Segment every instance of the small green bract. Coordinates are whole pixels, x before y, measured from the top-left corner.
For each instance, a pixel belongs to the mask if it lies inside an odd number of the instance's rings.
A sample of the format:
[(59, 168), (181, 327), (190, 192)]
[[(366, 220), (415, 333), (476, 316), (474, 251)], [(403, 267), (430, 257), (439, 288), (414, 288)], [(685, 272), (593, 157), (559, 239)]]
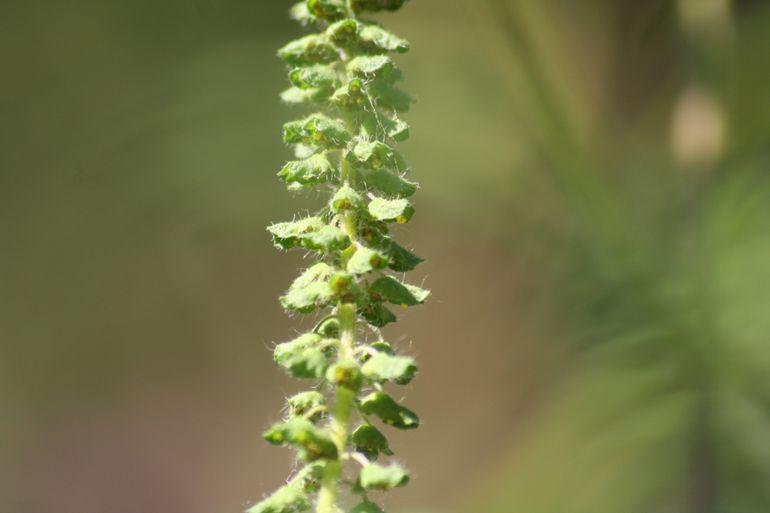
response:
[(310, 500), (306, 493), (299, 487), (295, 485), (288, 485), (278, 489), (274, 494), (248, 510), (248, 513), (300, 513), (309, 510), (311, 506)]
[(389, 490), (393, 488), (406, 485), (410, 479), (409, 475), (397, 464), (393, 464), (389, 466), (383, 466), (373, 463), (363, 466), (359, 476), (359, 483), (362, 488), (366, 490)]
[(315, 426), (311, 421), (301, 418), (294, 418), (284, 423), (280, 423), (275, 425), (263, 435), (268, 442), (275, 445), (292, 445), (298, 449), (301, 460), (312, 461), (320, 459), (338, 459), (338, 449), (331, 437), (326, 431)]
[(417, 366), (414, 358), (403, 356), (393, 356), (380, 352), (379, 351), (366, 361), (362, 368), (362, 372), (364, 377), (374, 382), (392, 381), (397, 384), (404, 385), (409, 384), (415, 376), (417, 372)]
[(389, 455), (393, 455), (393, 452), (390, 450), (387, 439), (377, 428), (369, 424), (363, 424), (354, 430), (351, 436), (351, 442), (355, 450), (365, 456), (370, 460), (376, 460), (380, 454)]

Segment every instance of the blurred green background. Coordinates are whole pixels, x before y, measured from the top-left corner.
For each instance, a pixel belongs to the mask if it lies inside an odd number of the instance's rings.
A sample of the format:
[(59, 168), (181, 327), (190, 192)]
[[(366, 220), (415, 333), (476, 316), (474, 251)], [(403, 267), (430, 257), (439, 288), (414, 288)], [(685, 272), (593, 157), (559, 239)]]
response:
[[(417, 0), (383, 22), (413, 43), (413, 51), (399, 60), (418, 103), (407, 117), (414, 135), (402, 148), (423, 188), (417, 197), (418, 216), (398, 237), (428, 260), (413, 276), (435, 292), (431, 304), (405, 314), (386, 336), (420, 359), (423, 374), (403, 394), (424, 419), (424, 429), (395, 437), (392, 446), (417, 479), (387, 498), (388, 511), (412, 513), (768, 513), (770, 507), (770, 9), (762, 0)], [(269, 344), (287, 339), (303, 324), (284, 315), (276, 300), (303, 264), (301, 255), (278, 255), (263, 228), (318, 203), (318, 197), (291, 197), (274, 175), (290, 155), (280, 142), (280, 124), (296, 115), (276, 98), (287, 82), (275, 49), (302, 32), (285, 15), (290, 3), (279, 0), (71, 0), (67, 2), (9, 0), (0, 7), (0, 510), (9, 513), (219, 513), (240, 511), (282, 482), (290, 467), (287, 452), (264, 445), (259, 432), (278, 417), (284, 396), (299, 388), (270, 361)]]

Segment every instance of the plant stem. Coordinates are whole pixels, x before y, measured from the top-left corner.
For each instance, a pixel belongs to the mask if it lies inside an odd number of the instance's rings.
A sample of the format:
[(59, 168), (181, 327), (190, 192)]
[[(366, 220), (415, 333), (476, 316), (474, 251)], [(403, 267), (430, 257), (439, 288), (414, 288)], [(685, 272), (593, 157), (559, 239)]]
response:
[[(355, 405), (356, 393), (349, 389), (338, 385), (335, 395), (335, 401), (332, 411), (332, 420), (330, 428), (332, 438), (337, 446), (340, 457), (346, 450), (351, 415)], [(342, 475), (342, 460), (327, 462), (319, 491), (317, 504), (316, 513), (337, 513), (339, 509), (336, 504), (339, 485)], [(351, 360), (355, 358), (354, 350), (355, 346), (357, 308), (355, 304), (340, 303), (337, 314), (340, 324), (340, 345), (338, 355), (338, 360)], [(341, 217), (341, 226), (354, 244), (356, 242), (358, 229), (355, 214), (347, 213)], [(340, 163), (340, 177), (343, 183), (353, 182), (354, 169), (343, 154)], [(350, 0), (346, 0), (346, 5), (349, 18), (355, 18)], [(348, 127), (353, 133), (357, 132), (356, 127), (348, 123)], [(344, 81), (348, 82), (350, 78), (345, 71)], [(345, 57), (342, 61), (346, 64), (349, 58)]]
[[(332, 438), (336, 444), (340, 455), (344, 453), (346, 448), (351, 415), (355, 405), (355, 392), (343, 386), (338, 386), (336, 390), (335, 401), (332, 412), (332, 420), (330, 428)], [(318, 497), (316, 513), (337, 513), (336, 502), (339, 483), (342, 471), (342, 460), (327, 461)], [(353, 358), (355, 342), (356, 320), (356, 304), (340, 304), (338, 310), (341, 332), (341, 342), (339, 354), (340, 360)]]

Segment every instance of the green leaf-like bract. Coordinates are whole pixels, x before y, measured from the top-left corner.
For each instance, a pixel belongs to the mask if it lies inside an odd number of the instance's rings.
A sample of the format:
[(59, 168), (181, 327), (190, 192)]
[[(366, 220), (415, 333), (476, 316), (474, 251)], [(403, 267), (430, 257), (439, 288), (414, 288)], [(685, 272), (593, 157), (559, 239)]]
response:
[(415, 100), (406, 92), (398, 88), (385, 83), (375, 82), (367, 87), (367, 92), (373, 99), (373, 103), (378, 107), (399, 112), (408, 112)]
[[(410, 134), (410, 127), (395, 114), (384, 114), (376, 108), (373, 112), (368, 112), (362, 115), (362, 132), (366, 132), (367, 136), (380, 139), (390, 138), (398, 142), (402, 142), (408, 139)], [(363, 98), (363, 102), (367, 103), (368, 99), (362, 91)]]
[(386, 513), (382, 509), (373, 502), (366, 501), (351, 509), (349, 513)]
[(366, 247), (359, 247), (352, 257), (348, 260), (347, 267), (348, 272), (355, 274), (360, 275), (379, 270), (388, 265), (389, 261), (388, 257), (384, 255), (380, 252)]
[(264, 433), (263, 437), (270, 443), (276, 445), (290, 445), (296, 447), (299, 451), (300, 457), (305, 461), (313, 461), (321, 459), (336, 459), (338, 455), (337, 447), (326, 430), (317, 427), (309, 420), (302, 418), (293, 418), (286, 422), (277, 424)]
[(271, 225), (267, 230), (272, 234), (274, 243), (279, 248), (285, 250), (300, 247), (311, 250), (329, 252), (346, 248), (350, 242), (349, 237), (339, 228), (326, 224), (322, 218), (316, 217), (311, 217), (302, 220)]
[[(382, 353), (393, 356), (395, 352), (391, 344), (385, 341), (379, 341), (373, 343), (369, 345), (369, 348), (376, 352)], [(367, 358), (365, 356), (364, 360), (365, 362)]]
[(324, 33), (338, 47), (351, 51), (359, 51), (367, 55), (375, 55), (390, 52), (406, 53), (410, 48), (409, 42), (395, 35), (376, 24), (362, 23), (357, 20), (348, 18), (331, 24)]
[(319, 102), (329, 97), (330, 92), (322, 89), (303, 89), (296, 87), (292, 87), (281, 93), (281, 99), (288, 104), (302, 104), (306, 103)]
[(338, 47), (347, 49), (358, 43), (362, 24), (357, 19), (347, 18), (329, 25), (324, 34)]
[(347, 64), (348, 72), (357, 77), (370, 81), (376, 80), (391, 83), (400, 78), (400, 73), (391, 59), (385, 55), (376, 55), (374, 56), (360, 56), (353, 59)]
[[(405, 485), (410, 477), (397, 465), (376, 465), (373, 460), (393, 455), (384, 433), (370, 423), (375, 417), (399, 430), (418, 427), (418, 416), (379, 389), (386, 383), (408, 384), (418, 371), (414, 358), (397, 354), (385, 340), (366, 341), (373, 332), (397, 320), (386, 304), (413, 306), (425, 302), (429, 292), (386, 275), (388, 271), (405, 272), (413, 269), (423, 260), (395, 242), (390, 229), (409, 221), (416, 212), (409, 201), (419, 186), (408, 179), (409, 165), (394, 145), (409, 138), (410, 126), (397, 115), (408, 110), (414, 100), (395, 84), (404, 78), (393, 57), (409, 50), (409, 42), (373, 22), (357, 18), (362, 13), (398, 10), (405, 0), (303, 0), (291, 7), (290, 16), (306, 28), (317, 31), (284, 45), (277, 53), (286, 63), (289, 86), (280, 96), (284, 103), (314, 108), (309, 115), (283, 124), (283, 140), (296, 155), (277, 174), (290, 191), (332, 191), (318, 213), (267, 227), (274, 245), (281, 250), (302, 250), (311, 261), (280, 298), (281, 305), (291, 313), (320, 315), (309, 332), (274, 347), (274, 361), (294, 377), (315, 380), (313, 388), (288, 397), (283, 420), (263, 434), (270, 444), (293, 447), (307, 466), (274, 494), (253, 507), (249, 513), (302, 513), (316, 504), (316, 513), (384, 513), (367, 498), (367, 490), (386, 490)], [(347, 496), (336, 489), (346, 484), (364, 500), (350, 511), (335, 503), (336, 498)], [(364, 465), (356, 478), (344, 462), (352, 456)]]
[(335, 170), (325, 153), (313, 155), (305, 160), (292, 161), (286, 164), (278, 174), (281, 179), (286, 182), (289, 188), (293, 190), (311, 187), (317, 185), (334, 181)]
[(415, 210), (408, 200), (404, 199), (395, 199), (391, 200), (382, 198), (375, 198), (370, 203), (368, 207), (368, 211), (373, 218), (380, 221), (389, 222), (395, 222), (399, 224), (405, 224), (413, 217)]
[(301, 513), (311, 508), (311, 502), (305, 491), (300, 487), (296, 485), (287, 485), (280, 488), (269, 497), (247, 510), (247, 513)]
[(355, 429), (351, 435), (351, 442), (355, 450), (361, 453), (371, 460), (376, 460), (379, 454), (392, 455), (393, 453), (390, 449), (386, 437), (375, 427), (370, 424), (363, 424)]
[(342, 121), (333, 119), (321, 114), (314, 114), (309, 117), (284, 124), (284, 142), (292, 144), (304, 144), (325, 149), (337, 149), (345, 147), (352, 137)]
[(369, 294), (376, 299), (386, 301), (393, 304), (408, 306), (414, 306), (423, 303), (430, 294), (430, 292), (415, 286), (402, 283), (390, 276), (380, 276), (369, 288)]
[(389, 263), (388, 267), (393, 270), (399, 272), (407, 272), (412, 270), (418, 265), (423, 262), (423, 259), (415, 255), (411, 252), (404, 248), (388, 237), (385, 237), (372, 235), (372, 244), (389, 257)]
[(411, 196), (417, 191), (417, 184), (409, 181), (385, 169), (362, 170), (361, 175), (363, 181), (369, 189), (387, 195), (403, 198)]
[(321, 348), (322, 338), (316, 334), (310, 333), (301, 336), (289, 342), (282, 343), (276, 346), (274, 350), (274, 358), (277, 363), (285, 368), (289, 373), (298, 378), (319, 378), (323, 377), (329, 364), (327, 356)]
[(396, 316), (388, 309), (379, 302), (374, 302), (366, 305), (361, 308), (359, 313), (368, 323), (377, 328), (381, 328), (397, 320)]
[(404, 53), (408, 51), (410, 47), (409, 42), (404, 39), (397, 36), (377, 25), (366, 25), (359, 32), (360, 43), (365, 50), (371, 53), (376, 53), (384, 51), (392, 51), (400, 53)]
[(372, 12), (385, 11), (394, 11), (400, 9), (405, 4), (407, 0), (351, 0), (351, 4), (354, 11), (358, 13), (359, 12), (368, 11)]
[(346, 4), (346, 0), (307, 0), (308, 11), (317, 17), (327, 19), (336, 19), (345, 15), (347, 10)]
[(334, 295), (334, 291), (328, 281), (328, 280), (334, 272), (334, 268), (324, 263), (318, 263), (305, 271), (302, 275), (295, 280), (285, 295), (281, 297), (281, 303), (286, 309), (296, 311), (302, 313), (309, 313), (319, 307), (328, 305)]
[(402, 156), (387, 144), (377, 141), (360, 141), (354, 148), (349, 158), (355, 162), (366, 166), (372, 169), (379, 169), (385, 167), (398, 171), (405, 170), (406, 164)]
[(406, 485), (411, 477), (397, 464), (392, 464), (388, 466), (383, 466), (375, 463), (371, 463), (362, 467), (359, 477), (359, 483), (362, 488), (366, 490), (387, 490)]
[(292, 417), (298, 417), (303, 416), (311, 412), (318, 412), (314, 415), (308, 420), (317, 420), (321, 414), (325, 411), (326, 405), (326, 400), (323, 394), (314, 390), (299, 393), (287, 399), (287, 404), (289, 407), (289, 415)]
[(415, 360), (410, 357), (388, 355), (384, 353), (378, 352), (367, 360), (361, 369), (364, 377), (374, 382), (391, 381), (401, 385), (405, 385), (412, 381), (418, 370)]
[(361, 400), (361, 410), (366, 414), (372, 414), (378, 417), (386, 424), (401, 429), (412, 429), (419, 426), (419, 419), (417, 415), (406, 407), (400, 405), (390, 396), (383, 392), (377, 391), (368, 395)]
[(361, 388), (362, 380), (362, 376), (360, 367), (357, 362), (350, 360), (340, 360), (328, 369), (326, 375), (326, 379), (337, 386), (346, 388), (355, 391)]
[(307, 2), (303, 0), (297, 3), (290, 9), (289, 13), (290, 17), (304, 26), (309, 26), (314, 24), (319, 21), (308, 9)]
[(332, 66), (326, 65), (312, 65), (314, 66), (301, 67), (293, 69), (289, 74), (289, 80), (295, 86), (302, 89), (325, 88), (331, 88), (337, 81), (338, 76), (336, 71)]
[(330, 102), (337, 107), (349, 111), (353, 111), (365, 108), (369, 103), (369, 99), (366, 94), (364, 87), (363, 81), (359, 79), (353, 79), (343, 86), (337, 89), (331, 97)]
[(288, 63), (294, 66), (300, 66), (314, 64), (324, 64), (333, 62), (339, 57), (338, 51), (332, 43), (325, 37), (321, 35), (310, 35), (294, 41), (288, 44), (279, 50), (278, 55)]
[(338, 190), (332, 198), (330, 205), (332, 212), (337, 213), (353, 210), (360, 210), (363, 204), (363, 200), (360, 194), (346, 183)]

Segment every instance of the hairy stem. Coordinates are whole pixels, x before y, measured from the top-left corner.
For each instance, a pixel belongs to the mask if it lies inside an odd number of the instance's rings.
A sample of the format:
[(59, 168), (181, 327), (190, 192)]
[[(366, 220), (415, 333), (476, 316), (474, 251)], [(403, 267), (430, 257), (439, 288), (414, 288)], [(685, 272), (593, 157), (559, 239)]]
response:
[[(350, 426), (350, 420), (355, 404), (356, 393), (347, 388), (337, 386), (332, 412), (331, 435), (341, 456), (346, 449)], [(327, 462), (322, 480), (317, 503), (316, 513), (337, 513), (338, 509), (336, 505), (339, 485), (342, 475), (342, 460)], [(338, 354), (338, 360), (351, 360), (355, 358), (354, 350), (355, 346), (357, 308), (355, 304), (340, 303), (337, 314), (340, 322), (340, 346)], [(352, 242), (356, 242), (358, 230), (354, 213), (349, 213), (342, 216), (341, 221), (341, 227), (346, 233)], [(345, 184), (353, 180), (353, 168), (343, 155), (340, 165), (340, 178)], [(355, 16), (348, 0), (347, 5), (349, 18)], [(351, 78), (345, 72), (345, 83)], [(348, 128), (355, 134), (354, 127), (349, 124)], [(343, 62), (347, 63), (349, 59), (345, 58)]]
[[(346, 387), (338, 386), (336, 390), (335, 401), (332, 411), (331, 436), (337, 446), (339, 454), (343, 454), (346, 448), (351, 416), (355, 405), (355, 393)], [(342, 461), (329, 461), (326, 465), (318, 497), (316, 513), (336, 513), (336, 499), (342, 468)], [(339, 360), (352, 359), (354, 355), (356, 320), (356, 306), (352, 304), (340, 304), (338, 308), (338, 316), (340, 321), (341, 337), (341, 344), (339, 354)]]

